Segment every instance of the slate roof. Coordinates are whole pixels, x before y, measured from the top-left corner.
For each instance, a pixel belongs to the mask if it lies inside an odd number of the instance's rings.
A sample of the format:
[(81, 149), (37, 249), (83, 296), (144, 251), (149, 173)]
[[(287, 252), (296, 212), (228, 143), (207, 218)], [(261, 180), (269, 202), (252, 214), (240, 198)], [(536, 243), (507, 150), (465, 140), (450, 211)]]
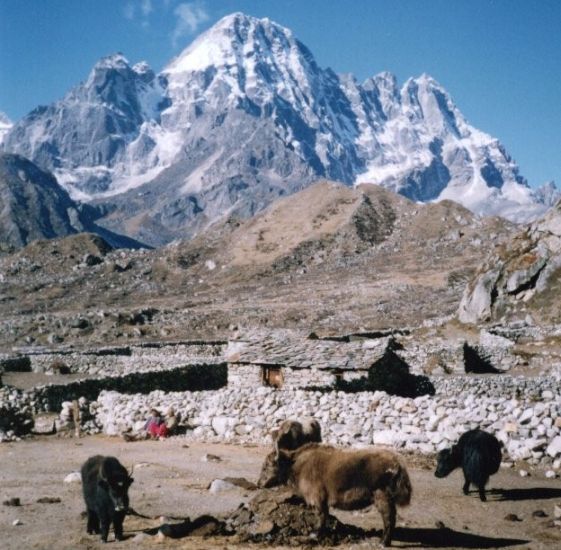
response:
[(393, 341), (390, 337), (343, 342), (337, 341), (312, 339), (284, 331), (279, 333), (275, 332), (264, 335), (242, 338), (231, 341), (226, 352), (227, 361), (232, 364), (278, 365), (295, 369), (313, 368), (335, 370), (366, 370), (383, 356), (385, 352), (389, 350)]

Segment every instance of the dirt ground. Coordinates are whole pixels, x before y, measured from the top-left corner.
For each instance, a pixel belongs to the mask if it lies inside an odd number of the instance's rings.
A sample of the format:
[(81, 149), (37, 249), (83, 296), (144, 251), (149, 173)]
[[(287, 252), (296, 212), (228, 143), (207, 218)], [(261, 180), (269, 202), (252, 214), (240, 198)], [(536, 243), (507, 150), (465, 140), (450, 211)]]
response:
[[(131, 505), (138, 513), (158, 519), (127, 517), (124, 524), (127, 540), (115, 544), (111, 530), (109, 541), (111, 546), (127, 549), (216, 549), (265, 548), (262, 544), (252, 544), (230, 537), (165, 539), (140, 534), (145, 529), (159, 525), (161, 516), (194, 518), (202, 514), (223, 514), (234, 511), (241, 503), (251, 498), (254, 492), (237, 487), (213, 494), (207, 489), (212, 480), (227, 477), (244, 477), (254, 482), (257, 478), (267, 448), (191, 443), (180, 437), (167, 440), (127, 443), (117, 438), (98, 436), (75, 439), (50, 436), (0, 445), (0, 502), (19, 496), (22, 506), (0, 505), (0, 547), (6, 550), (101, 548), (98, 537), (87, 535), (81, 513), (84, 509), (80, 482), (64, 483), (64, 477), (77, 470), (91, 454), (115, 455), (127, 466), (135, 465), (134, 481), (130, 491)], [(530, 477), (522, 478), (515, 469), (503, 469), (490, 479), (487, 503), (481, 503), (474, 491), (467, 497), (461, 493), (462, 477), (458, 470), (445, 479), (435, 479), (431, 460), (407, 457), (414, 490), (412, 505), (398, 510), (398, 526), (393, 545), (400, 548), (529, 548), (561, 548), (561, 528), (553, 523), (554, 505), (561, 505), (561, 481), (546, 479), (542, 471), (532, 471)], [(381, 520), (375, 508), (359, 512), (335, 512), (341, 521), (369, 529), (381, 529)], [(374, 537), (343, 547), (357, 549), (378, 547), (380, 538)], [(37, 503), (40, 497), (59, 497), (60, 503)], [(207, 454), (219, 456), (221, 461), (205, 460)], [(21, 525), (12, 525), (17, 518)], [(309, 546), (318, 545), (312, 539)]]

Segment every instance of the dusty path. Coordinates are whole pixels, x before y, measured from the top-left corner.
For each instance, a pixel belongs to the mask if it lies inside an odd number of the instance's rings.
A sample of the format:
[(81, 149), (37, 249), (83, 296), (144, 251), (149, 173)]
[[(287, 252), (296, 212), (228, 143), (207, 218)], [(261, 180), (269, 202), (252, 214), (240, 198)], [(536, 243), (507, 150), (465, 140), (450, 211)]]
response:
[[(79, 439), (39, 438), (17, 443), (0, 444), (0, 501), (19, 496), (22, 506), (16, 507), (0, 505), (0, 547), (6, 550), (103, 548), (96, 537), (87, 535), (80, 513), (84, 508), (79, 483), (63, 483), (65, 475), (77, 470), (85, 459), (94, 454), (116, 455), (126, 466), (136, 464), (130, 495), (132, 505), (138, 512), (150, 516), (197, 516), (204, 513), (218, 514), (232, 511), (253, 493), (239, 488), (212, 495), (206, 488), (213, 479), (231, 476), (256, 480), (266, 449), (226, 445), (190, 444), (180, 437), (162, 441), (126, 443), (119, 439), (98, 436)], [(461, 494), (461, 472), (456, 472), (444, 480), (436, 480), (425, 460), (410, 460), (410, 472), (415, 490), (411, 507), (400, 510), (394, 546), (405, 548), (561, 548), (561, 528), (552, 524), (554, 504), (561, 504), (561, 480), (546, 480), (542, 472), (536, 470), (530, 478), (522, 478), (514, 470), (502, 470), (491, 479), (489, 501), (481, 504), (474, 492), (468, 498)], [(131, 537), (120, 543), (111, 543), (111, 547), (127, 549), (156, 548), (190, 549), (263, 548), (227, 538), (169, 540), (159, 543), (152, 536), (133, 541), (132, 536), (159, 523), (156, 519), (126, 518), (125, 533)], [(340, 520), (367, 528), (381, 528), (380, 519), (375, 509), (364, 513), (336, 513)], [(376, 547), (379, 539), (374, 538), (346, 547), (359, 549)], [(39, 497), (60, 497), (61, 503), (41, 504), (36, 502)], [(207, 453), (220, 456), (221, 462), (208, 462), (203, 459)], [(542, 509), (548, 517), (535, 517), (531, 514)], [(521, 521), (506, 520), (509, 514), (515, 514)], [(14, 519), (19, 519), (23, 525), (12, 526)]]

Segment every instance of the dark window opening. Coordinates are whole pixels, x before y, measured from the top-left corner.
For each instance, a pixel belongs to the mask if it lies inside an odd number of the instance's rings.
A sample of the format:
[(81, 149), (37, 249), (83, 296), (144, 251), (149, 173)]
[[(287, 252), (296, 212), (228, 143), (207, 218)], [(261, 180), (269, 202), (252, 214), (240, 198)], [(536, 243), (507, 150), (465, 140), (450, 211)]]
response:
[(261, 369), (262, 379), (263, 385), (278, 388), (282, 387), (284, 382), (284, 378), (280, 367), (272, 366), (262, 366)]

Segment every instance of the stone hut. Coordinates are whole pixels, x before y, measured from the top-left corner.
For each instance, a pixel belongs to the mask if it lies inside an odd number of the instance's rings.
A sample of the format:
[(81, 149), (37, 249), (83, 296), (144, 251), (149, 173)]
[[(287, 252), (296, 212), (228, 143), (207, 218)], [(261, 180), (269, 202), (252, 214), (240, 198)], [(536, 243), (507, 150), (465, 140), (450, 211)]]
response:
[(314, 387), (334, 387), (338, 379), (346, 382), (366, 377), (370, 368), (389, 354), (399, 360), (394, 351), (395, 342), (392, 337), (346, 339), (344, 338), (322, 340), (289, 331), (277, 331), (269, 333), (255, 334), (230, 340), (225, 354), (228, 365), (228, 387), (250, 387), (269, 386), (287, 389), (300, 389)]

